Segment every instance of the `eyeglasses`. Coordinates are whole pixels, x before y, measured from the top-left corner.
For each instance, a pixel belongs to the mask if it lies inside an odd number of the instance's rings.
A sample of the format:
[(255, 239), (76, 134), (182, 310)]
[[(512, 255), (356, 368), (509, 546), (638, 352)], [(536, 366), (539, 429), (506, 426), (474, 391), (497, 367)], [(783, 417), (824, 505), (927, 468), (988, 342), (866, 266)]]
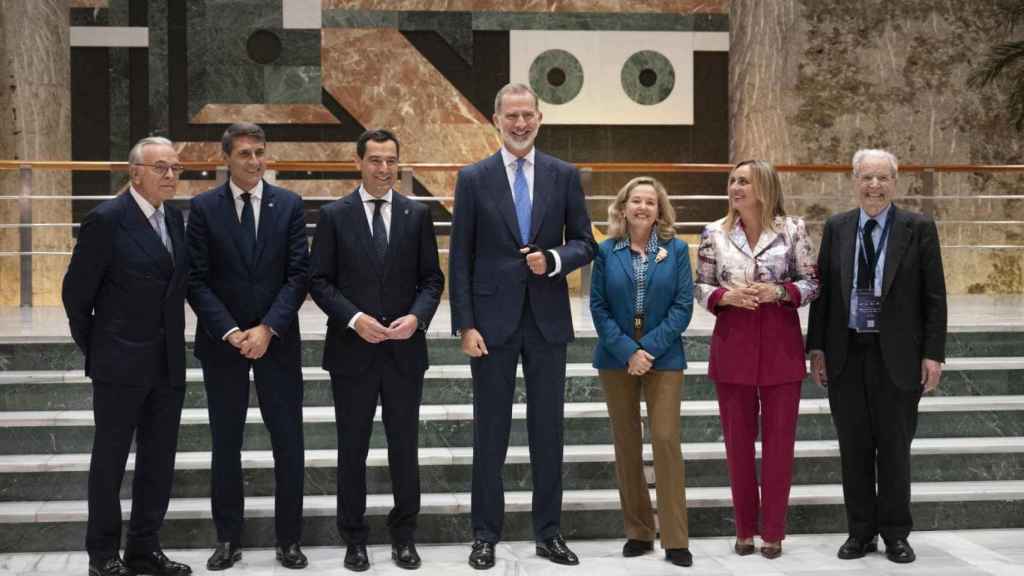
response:
[(153, 164), (139, 163), (133, 164), (137, 166), (145, 166), (150, 168), (152, 172), (160, 176), (162, 176), (166, 174), (168, 170), (172, 171), (174, 176), (179, 176), (184, 172), (185, 168), (182, 164), (169, 164), (162, 162), (158, 162)]
[(871, 175), (865, 174), (863, 175), (858, 175), (857, 178), (859, 181), (865, 184), (869, 184), (875, 181), (879, 184), (887, 184), (893, 180), (893, 177), (886, 175)]

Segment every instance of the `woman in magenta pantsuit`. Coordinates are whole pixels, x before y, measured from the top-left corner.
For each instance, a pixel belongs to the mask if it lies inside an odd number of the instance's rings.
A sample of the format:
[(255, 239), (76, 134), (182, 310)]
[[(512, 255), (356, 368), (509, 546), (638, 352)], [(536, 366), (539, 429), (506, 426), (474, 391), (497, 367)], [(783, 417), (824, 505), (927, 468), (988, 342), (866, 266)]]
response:
[[(761, 554), (769, 559), (779, 557), (785, 530), (801, 384), (806, 373), (803, 341), (797, 311), (817, 296), (818, 282), (813, 251), (802, 218), (785, 216), (780, 179), (770, 163), (754, 160), (737, 164), (730, 175), (728, 188), (729, 206), (727, 216), (705, 227), (698, 251), (696, 294), (698, 302), (717, 317), (710, 348), (709, 376), (715, 383), (726, 449), (736, 524), (735, 553), (745, 555), (754, 553), (753, 535), (761, 534)], [(760, 414), (762, 449), (760, 491), (755, 470), (755, 448)]]

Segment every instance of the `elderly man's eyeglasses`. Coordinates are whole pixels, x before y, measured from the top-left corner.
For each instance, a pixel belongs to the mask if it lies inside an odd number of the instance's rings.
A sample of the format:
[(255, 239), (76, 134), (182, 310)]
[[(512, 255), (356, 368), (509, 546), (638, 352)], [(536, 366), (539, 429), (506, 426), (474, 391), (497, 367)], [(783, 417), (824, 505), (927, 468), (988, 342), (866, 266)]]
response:
[(886, 184), (890, 183), (894, 179), (888, 175), (875, 175), (863, 174), (856, 177), (861, 182), (865, 184), (871, 184), (873, 181), (879, 184)]
[(162, 176), (166, 174), (168, 170), (172, 171), (174, 176), (179, 176), (184, 172), (185, 168), (182, 164), (170, 164), (162, 162), (158, 162), (153, 164), (139, 163), (133, 164), (137, 166), (145, 166), (150, 168), (152, 172), (157, 175)]

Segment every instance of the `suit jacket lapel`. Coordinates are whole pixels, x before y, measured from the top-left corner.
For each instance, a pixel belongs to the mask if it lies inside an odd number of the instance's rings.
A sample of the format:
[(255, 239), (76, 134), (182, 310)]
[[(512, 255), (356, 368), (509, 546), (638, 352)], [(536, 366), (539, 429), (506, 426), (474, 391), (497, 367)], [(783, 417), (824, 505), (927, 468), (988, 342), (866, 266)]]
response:
[(859, 208), (847, 213), (847, 218), (839, 223), (837, 232), (838, 236), (837, 248), (840, 252), (842, 301), (846, 307), (846, 314), (844, 318), (848, 317), (853, 277), (853, 270), (856, 246), (856, 239)]
[(881, 297), (883, 301), (888, 293), (903, 255), (908, 245), (911, 234), (910, 223), (904, 216), (903, 212), (898, 210), (893, 204), (889, 217), (893, 219), (885, 249), (886, 255), (884, 263), (883, 282)]
[(154, 259), (162, 273), (166, 276), (170, 276), (173, 272), (173, 263), (168, 252), (150, 222), (129, 192), (122, 193), (125, 206), (124, 217), (122, 224), (136, 243), (148, 254)]
[(266, 243), (266, 239), (276, 227), (278, 210), (275, 206), (276, 193), (274, 187), (264, 182), (263, 192), (260, 204), (260, 212), (259, 221), (257, 225), (257, 240), (254, 252), (253, 263), (254, 267), (260, 261)]
[(554, 176), (551, 172), (551, 166), (548, 162), (546, 156), (537, 151), (535, 155), (533, 196), (531, 214), (531, 224), (529, 236), (530, 243), (534, 242), (537, 236), (546, 211), (548, 201), (552, 194)]
[(219, 195), (220, 199), (219, 205), (217, 209), (221, 223), (230, 233), (240, 258), (248, 269), (252, 270), (252, 254), (247, 253), (245, 240), (242, 237), (243, 230), (240, 221), (235, 205), (235, 201), (229, 183), (225, 182)]
[(390, 224), (388, 237), (389, 239), (385, 260), (383, 264), (383, 276), (387, 277), (392, 265), (393, 261), (398, 257), (396, 245), (406, 230), (409, 217), (411, 212), (408, 205), (413, 201), (406, 198), (401, 194), (396, 191), (392, 191), (392, 200)]
[(778, 236), (778, 233), (771, 229), (764, 229), (762, 232), (757, 242), (756, 246), (752, 248), (752, 253), (755, 258), (762, 252), (772, 245), (772, 244)]
[(165, 298), (172, 292), (177, 283), (179, 275), (186, 273), (187, 251), (187, 247), (184, 240), (184, 228), (182, 215), (178, 210), (165, 205), (166, 217), (168, 233), (172, 243), (174, 256), (174, 268), (172, 276), (172, 281), (169, 283), (165, 292)]
[(613, 249), (613, 254), (626, 275), (630, 280), (632, 289), (635, 291), (635, 281), (636, 283), (635, 272), (632, 263), (631, 251), (628, 246), (624, 248), (616, 250)]
[(383, 265), (377, 257), (372, 241), (372, 234), (369, 226), (367, 222), (366, 213), (358, 188), (346, 198), (348, 205), (346, 211), (348, 215), (349, 225), (353, 227), (361, 245), (361, 253), (365, 254), (370, 261), (374, 269), (378, 276), (383, 277)]
[(521, 241), (512, 193), (508, 180), (506, 168), (503, 163), (500, 149), (492, 158), (488, 179), (490, 180), (488, 187), (496, 196), (494, 200), (497, 204), (498, 209), (515, 241), (516, 245), (520, 245)]

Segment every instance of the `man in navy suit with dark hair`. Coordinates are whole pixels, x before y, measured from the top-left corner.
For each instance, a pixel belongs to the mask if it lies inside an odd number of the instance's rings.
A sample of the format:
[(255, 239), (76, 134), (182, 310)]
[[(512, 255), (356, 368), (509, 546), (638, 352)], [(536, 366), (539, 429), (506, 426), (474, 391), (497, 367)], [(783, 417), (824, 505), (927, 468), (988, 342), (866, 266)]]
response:
[(391, 131), (379, 129), (363, 132), (356, 144), (357, 159), (363, 182), (352, 194), (321, 207), (311, 256), (311, 296), (328, 317), (322, 368), (330, 371), (338, 438), (337, 524), (340, 535), (347, 544), (344, 566), (351, 571), (364, 571), (370, 568), (366, 545), (370, 529), (366, 519), (366, 461), (378, 400), (387, 438), (389, 468), (395, 505), (386, 518), (392, 544), (392, 560), (401, 568), (416, 569), (422, 564), (414, 543), (421, 498), (418, 468), (418, 427), (424, 375), (428, 365), (426, 330), (440, 301), (445, 280), (439, 266), (437, 244), (429, 207), (393, 190), (398, 174), (399, 142)]
[[(62, 296), (73, 339), (85, 355), (85, 372), (93, 381), (94, 440), (89, 472), (86, 548), (89, 555), (89, 576), (128, 576), (139, 573), (167, 576), (188, 576), (190, 567), (167, 559), (161, 549), (158, 533), (168, 507), (172, 483), (177, 437), (185, 388), (184, 307), (189, 263), (181, 212), (165, 203), (174, 197), (182, 167), (171, 141), (157, 136), (140, 140), (129, 153), (130, 190), (100, 204), (85, 218), (63, 283)], [(136, 447), (131, 513), (124, 562), (119, 556), (122, 521), (119, 492), (134, 435)]]
[(306, 568), (307, 559), (300, 549), (304, 470), (302, 415), (303, 384), (301, 369), (301, 342), (297, 312), (307, 295), (308, 249), (302, 197), (264, 181), (266, 142), (264, 131), (255, 124), (240, 123), (229, 126), (222, 137), (222, 148), (229, 172), (228, 182), (191, 199), (187, 241), (192, 261), (188, 298), (198, 318), (194, 352), (202, 364), (213, 444), (211, 479), (212, 512), (217, 531), (218, 545), (207, 563), (208, 570), (224, 570), (240, 560), (244, 509), (241, 449), (249, 401), (250, 375), (252, 370), (262, 416), (269, 431), (274, 459), (276, 558), (285, 568)]
[(496, 154), (460, 171), (457, 182), (450, 252), (450, 296), (453, 332), (461, 336), (462, 349), (470, 358), (474, 392), (474, 444), (472, 490), (472, 527), (475, 539), (468, 563), (476, 569), (489, 569), (495, 564), (494, 547), (502, 535), (504, 507), (502, 472), (508, 445), (517, 364), (522, 356), (528, 404), (527, 413), (533, 484), (532, 517), (537, 554), (559, 564), (578, 565), (578, 557), (567, 547), (560, 533), (563, 413), (567, 343), (574, 338), (566, 274), (591, 262), (596, 249), (577, 168), (535, 149), (534, 142), (542, 120), (536, 94), (523, 84), (508, 84), (496, 94), (493, 120), (504, 144)]

